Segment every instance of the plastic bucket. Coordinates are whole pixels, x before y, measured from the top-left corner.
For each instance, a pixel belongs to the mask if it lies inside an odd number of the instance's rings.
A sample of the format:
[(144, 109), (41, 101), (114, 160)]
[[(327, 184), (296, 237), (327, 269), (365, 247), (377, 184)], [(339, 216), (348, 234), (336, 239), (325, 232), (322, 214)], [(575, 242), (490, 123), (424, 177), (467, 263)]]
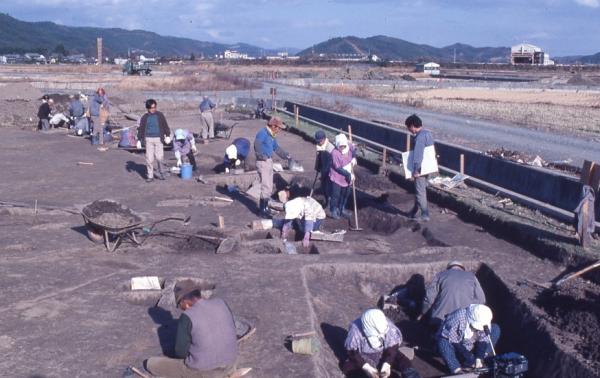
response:
[(91, 137), (91, 144), (94, 145), (99, 145), (99, 140), (100, 142), (99, 135), (100, 134), (92, 134)]
[(180, 174), (182, 179), (184, 180), (188, 180), (192, 179), (192, 165), (186, 163), (181, 166), (181, 170)]
[(129, 137), (129, 129), (123, 129), (122, 131), (121, 129), (120, 136), (119, 147), (128, 147), (130, 146)]

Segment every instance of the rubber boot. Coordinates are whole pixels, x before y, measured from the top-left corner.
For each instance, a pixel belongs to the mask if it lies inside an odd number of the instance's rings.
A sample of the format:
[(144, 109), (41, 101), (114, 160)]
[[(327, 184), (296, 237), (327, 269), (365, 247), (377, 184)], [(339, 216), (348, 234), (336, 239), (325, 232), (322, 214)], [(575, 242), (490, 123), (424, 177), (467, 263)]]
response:
[(260, 199), (260, 205), (259, 203), (260, 213), (260, 217), (264, 219), (271, 219), (272, 217), (268, 209), (268, 199)]

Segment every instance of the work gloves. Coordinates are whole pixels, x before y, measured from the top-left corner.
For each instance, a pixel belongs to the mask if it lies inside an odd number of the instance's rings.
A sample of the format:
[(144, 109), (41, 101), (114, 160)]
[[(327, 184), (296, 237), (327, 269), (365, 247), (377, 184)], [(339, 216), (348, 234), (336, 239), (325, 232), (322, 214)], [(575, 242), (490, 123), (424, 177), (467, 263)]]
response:
[(353, 180), (353, 176), (350, 172), (346, 172), (348, 173), (344, 175), (345, 179), (348, 184), (351, 184)]
[(362, 367), (362, 369), (365, 374), (368, 378), (379, 378), (379, 372), (372, 366), (368, 363), (365, 363)]
[(198, 153), (197, 152), (197, 149), (195, 145), (195, 144), (191, 146), (191, 149), (194, 154)]
[(182, 163), (182, 160), (179, 158), (177, 161), (177, 167), (181, 167)]
[(141, 141), (138, 140), (136, 144), (136, 148), (138, 149), (142, 149), (142, 145)]
[(381, 368), (379, 377), (382, 378), (389, 378), (391, 374), (391, 366), (388, 362), (383, 363), (383, 364)]
[(171, 137), (168, 135), (164, 137), (164, 143), (168, 145), (169, 144), (171, 143)]

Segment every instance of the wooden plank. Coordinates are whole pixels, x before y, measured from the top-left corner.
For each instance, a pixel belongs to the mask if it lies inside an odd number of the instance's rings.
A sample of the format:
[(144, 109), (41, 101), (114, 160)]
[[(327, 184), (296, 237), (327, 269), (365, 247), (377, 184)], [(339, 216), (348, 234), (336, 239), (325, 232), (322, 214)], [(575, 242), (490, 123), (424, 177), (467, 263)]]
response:
[(594, 168), (595, 163), (591, 161), (585, 160), (582, 167), (582, 170), (580, 178), (580, 182), (585, 185), (589, 185), (592, 173), (592, 169)]
[(596, 201), (600, 201), (599, 197), (598, 199), (600, 188), (600, 164), (594, 164), (594, 166), (591, 173), (590, 183), (589, 185), (594, 189), (596, 196)]
[(580, 243), (584, 249), (591, 245), (591, 235), (588, 229), (590, 211), (594, 211), (590, 207), (590, 202), (586, 200), (582, 208), (582, 215), (581, 217), (583, 225), (581, 226), (582, 232), (580, 236)]

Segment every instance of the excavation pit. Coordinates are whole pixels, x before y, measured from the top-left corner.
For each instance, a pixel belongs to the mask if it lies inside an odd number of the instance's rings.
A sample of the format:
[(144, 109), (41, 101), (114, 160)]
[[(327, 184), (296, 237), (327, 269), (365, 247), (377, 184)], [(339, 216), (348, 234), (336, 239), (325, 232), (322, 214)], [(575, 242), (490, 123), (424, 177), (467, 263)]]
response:
[[(316, 364), (326, 372), (339, 371), (339, 364), (346, 356), (343, 346), (349, 324), (365, 310), (376, 306), (381, 295), (388, 294), (415, 277), (422, 276), (425, 283), (429, 282), (435, 273), (445, 270), (447, 261), (430, 263), (404, 264), (390, 264), (348, 263), (311, 265), (304, 268), (311, 304), (315, 310), (316, 331), (320, 334), (324, 348), (317, 358), (322, 359)], [(526, 356), (529, 362), (528, 376), (535, 377), (596, 377), (598, 372), (593, 363), (584, 360), (550, 330), (539, 313), (539, 309), (515, 296), (514, 292), (485, 264), (471, 261), (465, 263), (467, 268), (475, 272), (487, 296), (488, 304), (494, 312), (494, 321), (501, 327), (502, 335), (496, 349), (498, 353), (513, 352)], [(434, 352), (425, 325), (412, 319), (405, 312), (387, 313), (402, 331), (405, 343), (419, 346), (413, 364), (423, 377), (447, 375), (442, 359)]]

